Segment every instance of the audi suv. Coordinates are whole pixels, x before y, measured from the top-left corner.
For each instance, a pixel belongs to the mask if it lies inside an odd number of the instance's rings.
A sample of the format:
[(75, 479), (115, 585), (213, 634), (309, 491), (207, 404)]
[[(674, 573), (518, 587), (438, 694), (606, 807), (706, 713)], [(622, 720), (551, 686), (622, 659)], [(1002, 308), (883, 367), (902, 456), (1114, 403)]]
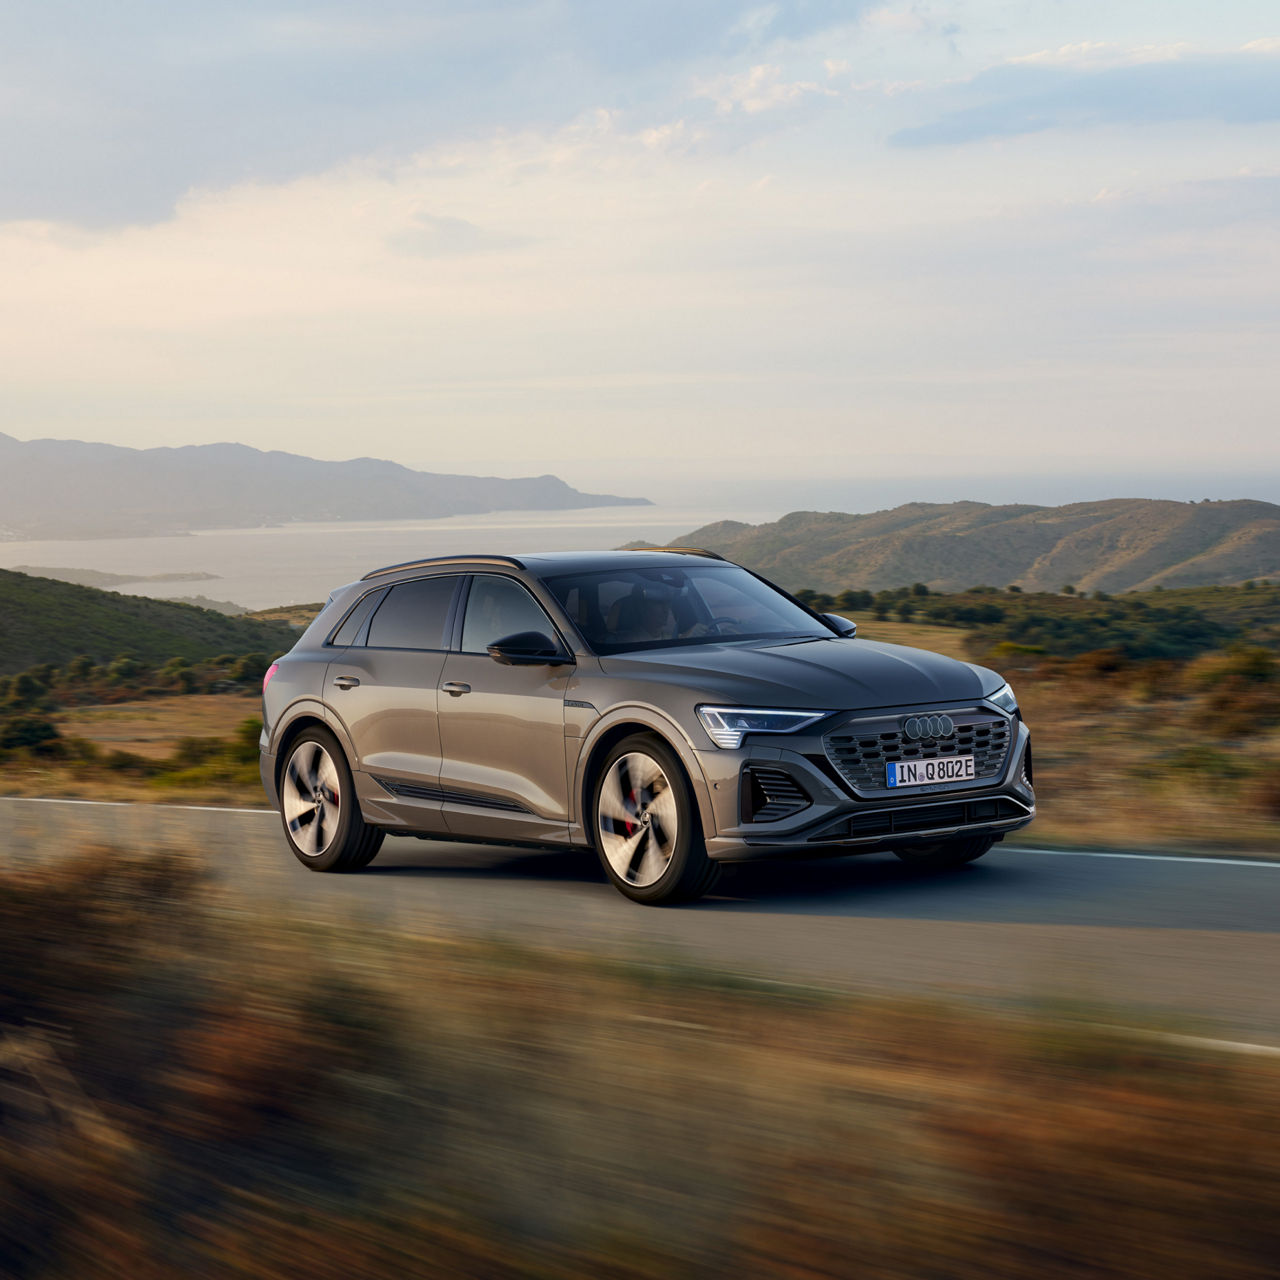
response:
[(643, 904), (688, 901), (708, 891), (726, 861), (889, 851), (918, 866), (937, 869), (971, 861), (1035, 816), (1031, 747), (1013, 692), (998, 673), (931, 652), (858, 638), (853, 622), (812, 611), (760, 576), (710, 553), (680, 548), (615, 552), (441, 557), (388, 566), (337, 590), (295, 646), (268, 670), (263, 688), (262, 780), (294, 855), (313, 871), (351, 872), (369, 865), (387, 834), (548, 847), (594, 847), (612, 884)]

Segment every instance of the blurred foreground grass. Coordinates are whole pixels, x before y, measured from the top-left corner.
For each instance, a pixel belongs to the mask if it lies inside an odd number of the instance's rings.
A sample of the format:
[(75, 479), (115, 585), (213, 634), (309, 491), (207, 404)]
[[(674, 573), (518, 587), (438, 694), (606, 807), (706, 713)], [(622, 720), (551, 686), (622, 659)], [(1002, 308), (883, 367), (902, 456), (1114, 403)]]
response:
[(852, 998), (763, 985), (682, 964), (630, 965), (503, 944), (423, 941), (232, 913), (190, 857), (95, 850), (55, 867), (0, 872), (0, 1273), (23, 1280), (206, 1277), (764, 1277), (1272, 1277), (1280, 1249), (1280, 1062), (1099, 1027), (1097, 1011), (991, 1014), (960, 1005)]

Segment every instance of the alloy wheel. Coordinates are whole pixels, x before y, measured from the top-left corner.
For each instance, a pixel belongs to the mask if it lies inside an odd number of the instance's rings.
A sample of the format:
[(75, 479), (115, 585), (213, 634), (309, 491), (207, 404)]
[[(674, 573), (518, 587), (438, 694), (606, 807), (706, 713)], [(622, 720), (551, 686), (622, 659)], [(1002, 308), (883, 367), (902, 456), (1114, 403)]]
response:
[(338, 771), (331, 756), (319, 742), (303, 741), (291, 756), (284, 774), (281, 797), (284, 818), (292, 840), (303, 855), (314, 858), (324, 854), (337, 836), (341, 806)]
[(656, 883), (667, 870), (677, 845), (678, 831), (678, 809), (670, 781), (659, 762), (647, 754), (635, 752), (621, 755), (610, 766), (599, 791), (597, 822), (601, 848), (615, 874), (628, 885), (643, 889)]

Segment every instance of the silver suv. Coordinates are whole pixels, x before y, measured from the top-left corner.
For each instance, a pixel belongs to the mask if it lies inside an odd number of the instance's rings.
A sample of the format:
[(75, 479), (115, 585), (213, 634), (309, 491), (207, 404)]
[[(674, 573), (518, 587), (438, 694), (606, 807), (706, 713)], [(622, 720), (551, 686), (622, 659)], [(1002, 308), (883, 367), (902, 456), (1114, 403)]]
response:
[(294, 854), (316, 871), (355, 871), (373, 860), (386, 833), (546, 847), (594, 847), (612, 884), (637, 902), (669, 904), (707, 892), (725, 861), (794, 855), (816, 856), (886, 849), (921, 867), (948, 867), (973, 860), (1035, 815), (1030, 744), (1012, 692), (999, 674), (930, 652), (858, 639), (852, 622), (814, 613), (767, 581), (712, 554), (683, 548), (605, 553), (446, 557), (389, 566), (334, 592), (312, 626), (265, 677), (261, 773)]

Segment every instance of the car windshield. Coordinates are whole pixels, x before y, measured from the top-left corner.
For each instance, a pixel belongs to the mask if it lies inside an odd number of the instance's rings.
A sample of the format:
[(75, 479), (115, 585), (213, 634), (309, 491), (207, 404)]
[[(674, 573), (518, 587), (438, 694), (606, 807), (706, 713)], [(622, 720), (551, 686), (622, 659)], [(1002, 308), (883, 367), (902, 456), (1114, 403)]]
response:
[(546, 583), (596, 654), (607, 655), (636, 650), (749, 640), (829, 637), (832, 633), (804, 609), (767, 584), (735, 565), (713, 563), (682, 568), (620, 568), (547, 578)]

